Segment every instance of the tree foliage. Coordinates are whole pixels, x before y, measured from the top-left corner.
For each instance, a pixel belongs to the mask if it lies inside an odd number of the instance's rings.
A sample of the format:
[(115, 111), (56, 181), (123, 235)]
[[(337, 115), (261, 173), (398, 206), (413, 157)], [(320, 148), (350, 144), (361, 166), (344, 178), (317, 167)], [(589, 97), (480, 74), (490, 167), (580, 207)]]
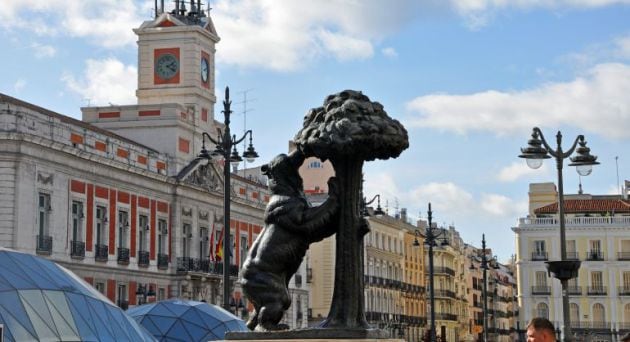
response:
[(311, 109), (307, 113), (304, 118), (303, 128), (296, 134), (294, 141), (306, 156), (315, 156), (323, 160), (342, 157), (368, 161), (376, 159), (385, 159), (398, 157), (409, 145), (407, 132), (400, 122), (389, 117), (380, 103), (372, 101), (359, 91), (345, 90), (340, 93), (329, 95), (324, 102), (323, 106)]

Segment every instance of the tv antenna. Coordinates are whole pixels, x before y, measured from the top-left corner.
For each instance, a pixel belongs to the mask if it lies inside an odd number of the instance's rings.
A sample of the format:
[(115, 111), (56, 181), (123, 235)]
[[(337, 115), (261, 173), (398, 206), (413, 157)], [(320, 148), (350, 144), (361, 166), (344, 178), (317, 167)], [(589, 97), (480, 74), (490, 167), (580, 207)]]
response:
[[(257, 101), (256, 99), (248, 98), (249, 93), (255, 89), (251, 88), (236, 93), (243, 95), (243, 100), (234, 104), (242, 104), (243, 108), (241, 113), (243, 114), (243, 132), (245, 133), (247, 130), (247, 113), (255, 110), (252, 108), (248, 108), (248, 103)], [(243, 150), (245, 151), (247, 148), (247, 141), (243, 140)], [(246, 168), (247, 162), (245, 159), (243, 162), (243, 170), (247, 169)]]

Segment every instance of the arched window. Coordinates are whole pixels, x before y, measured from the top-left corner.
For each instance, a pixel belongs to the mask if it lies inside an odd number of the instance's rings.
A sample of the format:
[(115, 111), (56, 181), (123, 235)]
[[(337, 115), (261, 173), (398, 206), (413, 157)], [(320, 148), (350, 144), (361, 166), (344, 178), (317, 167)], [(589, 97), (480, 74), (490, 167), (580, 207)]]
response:
[(536, 316), (544, 318), (549, 319), (549, 311), (548, 307), (546, 303), (540, 303), (537, 305), (536, 312)]
[(596, 328), (602, 328), (604, 327), (605, 317), (605, 309), (603, 305), (599, 303), (597, 303), (593, 305), (593, 327)]
[(579, 320), (579, 305), (575, 303), (571, 303), (570, 306), (570, 318), (571, 322), (578, 322)]

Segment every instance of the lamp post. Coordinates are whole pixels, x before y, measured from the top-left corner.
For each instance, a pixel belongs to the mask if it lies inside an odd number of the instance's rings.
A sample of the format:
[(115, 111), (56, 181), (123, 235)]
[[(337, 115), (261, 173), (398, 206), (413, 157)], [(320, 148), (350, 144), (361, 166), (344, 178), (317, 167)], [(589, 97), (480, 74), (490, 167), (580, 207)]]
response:
[(563, 160), (570, 157), (575, 150), (577, 156), (569, 158), (572, 162), (568, 166), (576, 166), (577, 173), (581, 176), (586, 176), (590, 174), (592, 170), (592, 166), (600, 163), (596, 161), (597, 157), (590, 154), (590, 148), (587, 147), (585, 139), (583, 135), (578, 135), (569, 150), (564, 152), (561, 146), (562, 140), (562, 135), (559, 130), (556, 136), (557, 146), (555, 150), (548, 144), (542, 132), (538, 127), (534, 127), (531, 138), (526, 148), (522, 148), (520, 158), (525, 158), (529, 167), (535, 169), (540, 167), (544, 159), (555, 158), (556, 162), (558, 182), (558, 200), (560, 232), (560, 252), (561, 256), (560, 261), (550, 261), (546, 262), (547, 269), (558, 279), (561, 281), (562, 292), (563, 326), (564, 341), (572, 341), (572, 336), (570, 318), (570, 312), (568, 290), (568, 280), (576, 277), (580, 266), (580, 260), (567, 260), (566, 245), (564, 207), (563, 180), (562, 172), (563, 166)]
[(147, 303), (148, 297), (152, 297), (155, 296), (155, 292), (153, 288), (154, 287), (149, 286), (148, 292), (147, 289), (147, 285), (139, 284), (138, 284), (136, 292), (136, 296), (138, 297), (138, 305), (142, 305)]
[(371, 204), (377, 199), (378, 199), (377, 203), (377, 207), (374, 211), (374, 215), (378, 216), (382, 216), (386, 214), (385, 213), (382, 209), (380, 203), (380, 194), (376, 194), (370, 201), (366, 201), (366, 197), (363, 197), (362, 206), (362, 211), (361, 213), (363, 217), (369, 217), (370, 215), (367, 206)]
[[(436, 241), (440, 240), (442, 246), (447, 245), (447, 243), (444, 230), (432, 227), (432, 217), (431, 203), (428, 204), (428, 225), (425, 234), (425, 244), (427, 244), (429, 248), (429, 278), (430, 282), (429, 286), (430, 302), (430, 342), (436, 342), (435, 313), (434, 283), (433, 247), (437, 245)], [(416, 238), (414, 241), (413, 246), (417, 247), (421, 245), (416, 237), (420, 235), (420, 230), (415, 230)]]
[[(488, 319), (487, 286), (487, 271), (491, 262), (496, 262), (495, 258), (487, 258), (486, 247), (485, 234), (482, 234), (482, 251), (480, 267), (483, 271), (483, 320), (483, 341), (488, 341)], [(471, 262), (470, 270), (474, 270), (475, 268), (474, 264)]]
[[(207, 132), (202, 132), (202, 149), (198, 157), (210, 160), (214, 156), (224, 160), (223, 170), (224, 172), (224, 213), (223, 238), (223, 308), (230, 311), (230, 288), (229, 284), (230, 270), (230, 203), (231, 175), (230, 164), (235, 166), (243, 160), (235, 147), (249, 135), (249, 145), (243, 156), (250, 163), (254, 161), (258, 156), (252, 144), (252, 130), (247, 130), (240, 139), (230, 133), (230, 128), (231, 102), (229, 98), (229, 87), (225, 88), (225, 98), (223, 102), (224, 126), (222, 132), (219, 127), (216, 141)], [(206, 150), (205, 143), (206, 138), (216, 145), (215, 150), (211, 154)]]

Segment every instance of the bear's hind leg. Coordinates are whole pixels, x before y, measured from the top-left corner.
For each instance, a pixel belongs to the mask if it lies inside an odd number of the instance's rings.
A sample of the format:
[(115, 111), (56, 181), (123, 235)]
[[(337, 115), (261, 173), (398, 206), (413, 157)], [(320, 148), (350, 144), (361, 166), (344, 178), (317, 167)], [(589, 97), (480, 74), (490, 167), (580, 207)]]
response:
[(274, 302), (266, 305), (262, 307), (258, 313), (258, 324), (255, 330), (258, 331), (269, 331), (286, 329), (285, 325), (278, 325), (281, 319), (284, 312), (283, 310), (283, 306), (281, 302)]

